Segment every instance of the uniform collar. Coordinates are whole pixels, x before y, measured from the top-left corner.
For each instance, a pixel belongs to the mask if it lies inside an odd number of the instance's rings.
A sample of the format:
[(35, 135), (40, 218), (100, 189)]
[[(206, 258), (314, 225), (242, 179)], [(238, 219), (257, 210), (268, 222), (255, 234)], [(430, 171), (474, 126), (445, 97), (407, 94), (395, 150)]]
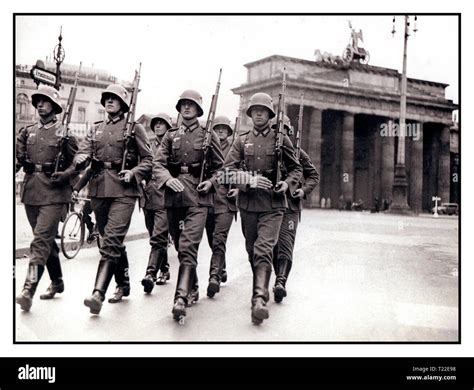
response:
[(40, 118), (38, 121), (38, 128), (43, 128), (48, 129), (52, 127), (56, 124), (57, 120), (57, 118), (58, 117), (54, 116), (48, 121), (49, 122), (43, 123)]
[(261, 135), (265, 137), (267, 136), (270, 131), (268, 124), (262, 129), (256, 129), (254, 126), (253, 131), (254, 135), (257, 136)]
[(118, 122), (124, 118), (124, 114), (125, 113), (121, 112), (120, 113), (113, 117), (112, 118), (109, 114), (107, 120), (106, 119), (106, 124), (114, 123), (112, 124), (114, 124)]
[(189, 124), (184, 123), (184, 120), (182, 123), (180, 127), (180, 129), (184, 130), (186, 132), (192, 132), (196, 129), (199, 128), (199, 123), (197, 119), (195, 121)]

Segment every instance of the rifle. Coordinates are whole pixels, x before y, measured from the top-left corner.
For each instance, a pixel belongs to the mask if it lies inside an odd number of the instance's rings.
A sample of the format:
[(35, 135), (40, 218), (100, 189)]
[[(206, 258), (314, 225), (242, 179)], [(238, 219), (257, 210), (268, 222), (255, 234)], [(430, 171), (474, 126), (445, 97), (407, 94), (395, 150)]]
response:
[(219, 77), (217, 83), (215, 93), (212, 97), (210, 109), (207, 120), (204, 139), (202, 147), (204, 153), (203, 158), (203, 162), (201, 166), (200, 180), (199, 183), (203, 182), (208, 163), (209, 153), (211, 148), (212, 132), (212, 124), (214, 120), (220, 86), (221, 75), (222, 73), (222, 67), (219, 73)]
[(298, 123), (297, 130), (295, 136), (295, 147), (297, 160), (299, 161), (300, 156), (301, 144), (301, 138), (303, 123), (303, 113), (304, 107), (303, 103), (304, 93), (302, 93), (301, 96), (299, 111), (298, 119)]
[(76, 95), (79, 76), (82, 66), (82, 61), (79, 66), (79, 69), (76, 74), (74, 83), (70, 90), (67, 105), (65, 111), (63, 115), (61, 127), (61, 136), (59, 144), (59, 152), (56, 158), (54, 170), (54, 173), (58, 172), (64, 159), (64, 151), (67, 142), (69, 138), (69, 123), (70, 125)]
[(129, 151), (129, 144), (132, 137), (133, 139), (133, 129), (135, 121), (135, 115), (137, 96), (139, 91), (139, 87), (141, 67), (141, 63), (140, 61), (138, 73), (135, 69), (135, 75), (133, 83), (133, 88), (130, 103), (129, 110), (127, 114), (123, 135), (124, 143), (124, 148), (121, 169), (122, 171), (126, 169), (127, 162)]
[[(299, 108), (298, 123), (297, 130), (295, 136), (295, 145), (296, 157), (298, 161), (299, 161), (301, 153), (301, 138), (303, 123), (303, 113), (304, 107), (303, 103), (304, 93), (301, 93), (300, 107)], [(291, 194), (294, 199), (295, 192), (297, 191), (295, 191)], [(299, 188), (301, 188), (301, 182), (300, 180), (298, 187)], [(299, 216), (299, 220), (301, 220), (301, 213)]]
[(284, 68), (283, 71), (282, 89), (279, 95), (278, 105), (277, 116), (275, 144), (276, 159), (275, 176), (275, 187), (281, 180), (281, 173), (283, 166), (283, 152), (282, 148), (283, 144), (284, 126), (284, 110), (285, 104), (286, 82), (286, 68)]
[(234, 132), (233, 131), (232, 142), (231, 144), (232, 146), (235, 140), (237, 132), (238, 133), (240, 126), (240, 118), (241, 117), (237, 116), (235, 121)]

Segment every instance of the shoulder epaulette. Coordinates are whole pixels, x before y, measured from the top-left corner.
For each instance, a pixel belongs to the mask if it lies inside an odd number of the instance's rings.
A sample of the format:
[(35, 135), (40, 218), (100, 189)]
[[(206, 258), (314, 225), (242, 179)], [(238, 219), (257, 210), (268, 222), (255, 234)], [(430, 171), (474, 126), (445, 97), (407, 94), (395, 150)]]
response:
[(237, 135), (241, 136), (248, 135), (250, 132), (250, 130), (246, 130), (248, 131), (241, 132)]

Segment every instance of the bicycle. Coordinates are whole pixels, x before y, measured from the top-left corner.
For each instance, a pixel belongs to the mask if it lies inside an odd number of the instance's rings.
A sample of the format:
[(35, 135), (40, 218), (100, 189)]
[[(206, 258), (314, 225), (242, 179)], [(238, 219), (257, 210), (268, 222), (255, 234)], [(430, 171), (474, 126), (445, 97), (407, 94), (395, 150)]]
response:
[[(86, 228), (83, 210), (85, 202), (90, 202), (90, 199), (86, 198), (77, 197), (74, 203), (79, 205), (80, 207), (77, 212), (74, 208), (74, 204), (71, 211), (68, 215), (62, 226), (60, 244), (62, 252), (66, 258), (71, 259), (77, 256), (84, 243)], [(101, 239), (99, 233), (95, 238), (99, 250), (101, 246), (100, 239)]]

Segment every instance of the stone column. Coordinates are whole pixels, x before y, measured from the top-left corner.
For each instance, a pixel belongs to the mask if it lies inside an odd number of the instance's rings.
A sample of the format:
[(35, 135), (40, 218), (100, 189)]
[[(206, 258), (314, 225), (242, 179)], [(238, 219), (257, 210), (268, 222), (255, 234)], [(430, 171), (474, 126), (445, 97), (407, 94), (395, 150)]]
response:
[(371, 173), (371, 177), (373, 181), (373, 186), (372, 201), (377, 196), (379, 203), (380, 209), (382, 204), (381, 193), (381, 187), (382, 165), (381, 146), (382, 142), (381, 135), (381, 126), (382, 122), (379, 117), (374, 121), (373, 134), (373, 140), (372, 144), (373, 152), (372, 154), (373, 158), (373, 163), (369, 170)]
[[(383, 203), (383, 200), (386, 199), (390, 201), (392, 197), (392, 193), (394, 176), (394, 167), (395, 151), (394, 142), (395, 138), (392, 134), (388, 133), (381, 137), (382, 148), (381, 157), (381, 196), (380, 203), (382, 207)], [(387, 124), (389, 129), (393, 129), (393, 120), (388, 120)]]
[(450, 127), (445, 124), (440, 133), (440, 144), (438, 166), (438, 196), (441, 197), (441, 202), (449, 202), (450, 198), (450, 185), (451, 181), (450, 174)]
[(353, 201), (354, 187), (354, 113), (344, 112), (343, 115), (342, 129), (341, 146), (342, 151), (341, 170), (341, 188), (345, 201)]
[[(322, 110), (313, 107), (311, 111), (309, 129), (309, 134), (307, 142), (307, 152), (309, 156), (316, 168), (320, 173), (322, 172), (321, 161), (321, 150), (322, 128)], [(320, 185), (318, 185), (312, 192), (309, 197), (308, 201), (306, 203), (306, 207), (320, 207)]]
[(412, 210), (416, 213), (422, 212), (423, 190), (423, 123), (411, 123), (411, 126), (416, 125), (417, 137), (412, 136), (410, 144), (411, 145), (410, 171), (409, 194), (409, 204)]

